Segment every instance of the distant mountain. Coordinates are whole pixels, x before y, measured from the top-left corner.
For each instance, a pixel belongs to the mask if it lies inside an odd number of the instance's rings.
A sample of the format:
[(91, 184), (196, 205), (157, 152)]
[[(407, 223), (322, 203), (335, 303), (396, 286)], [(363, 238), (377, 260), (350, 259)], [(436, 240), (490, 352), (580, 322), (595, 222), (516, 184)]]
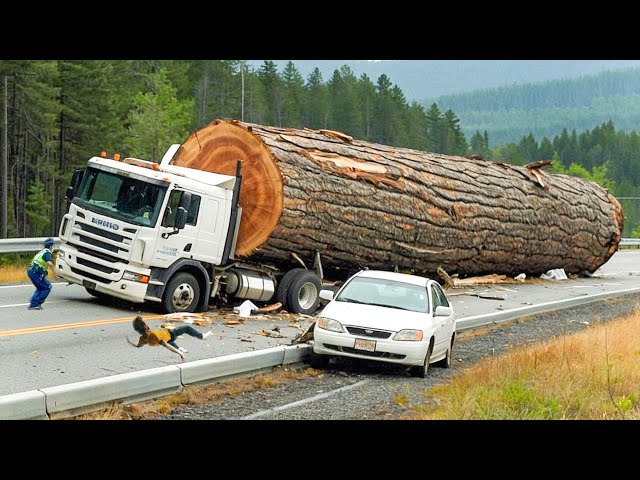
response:
[(611, 121), (618, 131), (638, 131), (640, 114), (640, 67), (611, 71), (606, 71), (573, 79), (557, 80), (499, 87), (434, 98), (423, 104), (427, 109), (434, 102), (442, 112), (451, 109), (460, 120), (460, 125), (467, 140), (476, 132), (487, 132), (490, 146), (517, 142), (530, 133), (539, 141), (544, 137), (551, 139), (565, 129), (581, 133)]
[[(483, 89), (551, 80), (559, 80), (575, 78), (585, 75), (590, 75), (609, 70), (616, 70), (640, 66), (640, 60), (291, 60), (305, 80), (315, 67), (319, 68), (325, 82), (331, 79), (334, 71), (344, 65), (349, 66), (357, 77), (365, 72), (375, 84), (380, 75), (385, 74), (389, 77), (392, 83), (400, 87), (409, 102), (414, 101), (422, 102), (431, 98)], [(258, 69), (262, 65), (263, 60), (249, 60), (249, 68)], [(273, 60), (281, 73), (288, 60)]]

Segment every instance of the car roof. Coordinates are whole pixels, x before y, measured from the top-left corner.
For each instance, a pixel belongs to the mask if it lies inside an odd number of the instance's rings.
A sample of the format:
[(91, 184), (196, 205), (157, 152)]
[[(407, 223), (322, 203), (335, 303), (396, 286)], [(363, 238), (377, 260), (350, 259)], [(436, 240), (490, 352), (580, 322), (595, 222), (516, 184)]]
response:
[(377, 270), (363, 270), (354, 275), (360, 277), (384, 279), (397, 281), (422, 286), (426, 286), (431, 279), (416, 275)]

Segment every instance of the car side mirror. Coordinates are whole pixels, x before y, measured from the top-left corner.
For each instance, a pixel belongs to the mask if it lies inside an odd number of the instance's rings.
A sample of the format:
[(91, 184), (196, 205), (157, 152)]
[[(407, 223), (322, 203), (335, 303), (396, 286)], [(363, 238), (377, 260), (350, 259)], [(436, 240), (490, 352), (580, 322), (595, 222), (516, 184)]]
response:
[(326, 289), (322, 289), (319, 293), (319, 297), (324, 300), (331, 301), (334, 297), (334, 292), (331, 290)]
[(435, 310), (435, 315), (436, 317), (441, 316), (448, 316), (452, 315), (453, 312), (451, 307), (445, 306), (437, 306)]

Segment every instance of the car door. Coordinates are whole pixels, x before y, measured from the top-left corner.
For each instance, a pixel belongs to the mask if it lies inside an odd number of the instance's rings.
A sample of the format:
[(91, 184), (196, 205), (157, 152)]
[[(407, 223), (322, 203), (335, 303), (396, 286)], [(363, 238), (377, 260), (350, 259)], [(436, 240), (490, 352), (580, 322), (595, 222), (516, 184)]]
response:
[(434, 356), (443, 353), (447, 349), (454, 330), (454, 315), (435, 317), (435, 311), (438, 306), (451, 306), (443, 290), (437, 282), (432, 282), (429, 287), (432, 301), (431, 304), (431, 312), (433, 316), (435, 331)]

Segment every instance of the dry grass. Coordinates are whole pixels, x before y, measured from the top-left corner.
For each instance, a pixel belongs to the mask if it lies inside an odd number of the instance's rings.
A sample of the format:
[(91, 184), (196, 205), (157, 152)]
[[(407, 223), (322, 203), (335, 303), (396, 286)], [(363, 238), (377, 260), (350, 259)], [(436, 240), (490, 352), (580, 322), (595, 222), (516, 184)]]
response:
[(116, 404), (107, 409), (94, 412), (70, 418), (70, 420), (151, 420), (160, 415), (169, 415), (176, 406), (195, 406), (214, 402), (224, 398), (237, 395), (242, 393), (271, 388), (302, 379), (322, 375), (322, 371), (315, 370), (310, 368), (298, 369), (284, 368), (280, 367), (269, 373), (263, 374), (200, 386), (186, 387), (182, 392), (151, 401), (126, 405)]
[[(9, 283), (30, 282), (28, 277), (26, 271), (28, 265), (28, 261), (25, 265), (13, 265), (3, 266), (0, 270), (0, 283)], [(50, 279), (52, 273), (50, 268), (49, 277)]]
[(640, 387), (640, 312), (622, 319), (596, 325), (582, 332), (525, 348), (517, 349), (499, 357), (491, 357), (473, 366), (453, 378), (449, 384), (435, 387), (424, 393), (425, 403), (412, 406), (413, 413), (403, 419), (482, 420), (499, 419), (503, 420), (528, 419), (566, 419), (587, 420), (640, 419), (638, 395)]
[[(26, 271), (26, 270), (34, 254), (14, 254), (1, 256), (2, 263), (0, 263), (0, 284), (5, 283), (31, 283)], [(49, 268), (48, 277), (50, 281), (56, 278), (54, 269)], [(57, 251), (54, 251), (52, 260), (55, 265)]]

